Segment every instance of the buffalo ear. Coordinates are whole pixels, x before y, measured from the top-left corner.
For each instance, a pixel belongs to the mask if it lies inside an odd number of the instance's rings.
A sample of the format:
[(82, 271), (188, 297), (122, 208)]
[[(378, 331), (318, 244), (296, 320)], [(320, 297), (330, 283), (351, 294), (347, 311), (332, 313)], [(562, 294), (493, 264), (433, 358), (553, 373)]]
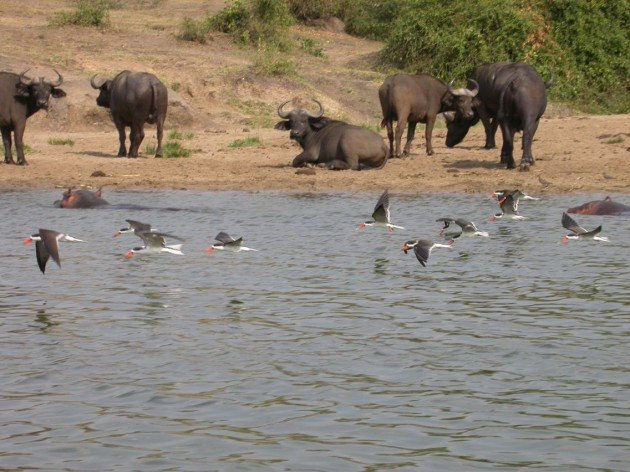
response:
[(318, 130), (322, 129), (324, 127), (329, 124), (330, 120), (329, 119), (325, 117), (320, 117), (322, 118), (309, 118), (309, 124), (313, 129)]
[(66, 92), (61, 89), (57, 88), (52, 88), (51, 93), (51, 95), (55, 98), (59, 98), (64, 97), (66, 96)]
[(290, 125), (288, 120), (283, 120), (279, 122), (274, 126), (274, 129), (279, 130), (290, 130)]
[(29, 86), (22, 83), (23, 82), (19, 82), (16, 84), (16, 88), (18, 96), (25, 97), (29, 97), (30, 93)]
[(455, 96), (450, 92), (448, 92), (443, 96), (442, 100), (442, 104), (446, 107), (452, 107), (454, 104), (454, 100)]

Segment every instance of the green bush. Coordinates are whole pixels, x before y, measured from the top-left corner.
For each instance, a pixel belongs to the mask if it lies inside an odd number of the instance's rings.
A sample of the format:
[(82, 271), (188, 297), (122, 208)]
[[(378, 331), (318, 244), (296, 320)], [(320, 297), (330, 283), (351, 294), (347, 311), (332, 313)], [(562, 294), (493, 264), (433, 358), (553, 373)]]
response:
[(325, 18), (332, 16), (344, 18), (352, 4), (357, 3), (352, 0), (288, 0), (288, 2), (291, 14), (300, 21), (305, 21), (313, 19)]
[(192, 152), (191, 150), (183, 147), (180, 142), (176, 141), (168, 141), (162, 148), (162, 154), (164, 158), (172, 158), (189, 157)]
[(57, 12), (49, 22), (50, 26), (62, 26), (67, 25), (100, 27), (108, 25), (109, 20), (109, 10), (112, 5), (109, 0), (75, 0), (75, 10), (68, 12)]
[(408, 0), (354, 0), (351, 6), (341, 17), (344, 21), (346, 25), (346, 31), (350, 34), (375, 39), (386, 40), (394, 28), (393, 24), (400, 12), (406, 4)]
[(196, 21), (188, 17), (183, 17), (179, 32), (177, 36), (179, 39), (187, 41), (197, 42), (202, 44), (206, 42), (207, 36), (210, 29), (206, 21)]
[(222, 10), (217, 14), (207, 19), (207, 23), (212, 29), (230, 34), (236, 42), (255, 45), (261, 48), (287, 51), (291, 49), (291, 41), (289, 35), (289, 30), (292, 20), (287, 3), (283, 0), (235, 0), (232, 4)]
[(323, 48), (320, 42), (309, 38), (298, 38), (298, 42), (300, 46), (300, 48), (310, 55), (321, 58), (325, 57), (325, 52), (324, 54)]
[(253, 67), (255, 72), (260, 75), (280, 77), (283, 76), (293, 76), (297, 75), (297, 66), (295, 61), (288, 59), (283, 55), (270, 50), (260, 50), (257, 56)]

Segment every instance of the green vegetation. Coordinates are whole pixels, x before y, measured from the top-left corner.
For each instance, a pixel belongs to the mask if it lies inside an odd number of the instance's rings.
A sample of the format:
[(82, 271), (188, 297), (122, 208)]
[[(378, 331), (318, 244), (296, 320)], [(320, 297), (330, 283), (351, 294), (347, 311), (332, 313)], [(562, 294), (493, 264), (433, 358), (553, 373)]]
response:
[(184, 17), (181, 24), (179, 33), (178, 33), (177, 37), (182, 40), (201, 43), (202, 44), (206, 42), (210, 29), (206, 21), (196, 21), (188, 17)]
[(296, 62), (286, 57), (283, 54), (268, 50), (262, 49), (259, 52), (254, 63), (254, 71), (258, 74), (262, 75), (279, 77), (282, 76), (293, 76), (297, 75), (297, 67)]
[(186, 139), (188, 140), (194, 138), (195, 136), (194, 132), (184, 132), (177, 130), (173, 130), (168, 133), (168, 138), (172, 140), (181, 140)]
[[(24, 143), (23, 146), (23, 150), (25, 155), (31, 154), (35, 154), (39, 151), (37, 151), (28, 145), (29, 144)], [(12, 150), (12, 155), (14, 156), (14, 160), (17, 155), (17, 150), (14, 146)]]
[(324, 51), (322, 46), (320, 42), (309, 38), (298, 38), (298, 42), (301, 49), (305, 51), (306, 53), (316, 57), (321, 57), (321, 58), (325, 57)]
[(240, 148), (247, 147), (258, 146), (262, 144), (259, 138), (253, 136), (242, 139), (238, 139), (228, 144), (228, 147), (233, 148)]
[(623, 136), (622, 138), (619, 134), (618, 136), (611, 138), (605, 141), (606, 144), (618, 144), (623, 142)]
[(74, 143), (75, 144), (73, 140), (68, 138), (52, 138), (48, 140), (48, 144), (53, 145), (57, 145), (64, 146), (62, 145), (74, 146)]
[(183, 147), (179, 141), (168, 141), (163, 145), (162, 149), (162, 153), (164, 158), (175, 158), (188, 157), (192, 154), (192, 150)]
[(49, 22), (49, 26), (62, 26), (69, 25), (95, 27), (102, 27), (107, 25), (109, 21), (109, 9), (112, 8), (112, 3), (108, 0), (75, 0), (75, 8), (71, 11), (57, 12)]
[(252, 100), (244, 100), (230, 99), (228, 102), (230, 106), (234, 107), (238, 109), (249, 117), (245, 120), (245, 124), (257, 128), (273, 128), (277, 121), (276, 107), (262, 101)]

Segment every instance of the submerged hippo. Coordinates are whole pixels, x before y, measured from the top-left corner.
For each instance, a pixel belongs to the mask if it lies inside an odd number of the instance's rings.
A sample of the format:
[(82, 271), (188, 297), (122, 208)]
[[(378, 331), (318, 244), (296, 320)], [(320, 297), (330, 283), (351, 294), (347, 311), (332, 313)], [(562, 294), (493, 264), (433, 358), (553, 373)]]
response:
[(567, 213), (590, 215), (617, 215), (630, 216), (630, 206), (615, 202), (608, 196), (604, 200), (587, 202), (579, 206), (568, 209)]
[(101, 189), (95, 192), (85, 189), (73, 190), (70, 188), (63, 194), (63, 198), (55, 202), (55, 206), (58, 206), (62, 208), (92, 208), (105, 205), (109, 205), (109, 203), (101, 197)]

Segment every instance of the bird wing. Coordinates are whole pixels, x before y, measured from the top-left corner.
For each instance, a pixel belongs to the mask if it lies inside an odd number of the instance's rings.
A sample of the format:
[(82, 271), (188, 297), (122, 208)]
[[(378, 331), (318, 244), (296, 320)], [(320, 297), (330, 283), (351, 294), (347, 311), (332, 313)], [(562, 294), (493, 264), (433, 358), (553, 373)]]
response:
[(227, 246), (241, 246), (243, 241), (243, 237), (241, 237), (228, 243), (224, 243), (226, 247)]
[(36, 242), (36, 256), (38, 265), (42, 273), (45, 273), (46, 264), (49, 258), (49, 254), (46, 249), (44, 242), (40, 240)]
[(229, 244), (237, 241), (228, 234), (222, 231), (215, 236), (215, 240), (216, 240), (224, 244)]
[(147, 247), (151, 246), (154, 247), (165, 247), (165, 234), (154, 232), (148, 231), (146, 232), (140, 232), (136, 233), (144, 242)]
[(389, 201), (388, 190), (385, 190), (378, 200), (373, 212), (372, 217), (376, 222), (383, 222), (387, 223), (390, 219), (389, 208)]
[(418, 260), (423, 267), (425, 267), (428, 260), (430, 254), (430, 250), (432, 243), (421, 241), (414, 246), (414, 252)]
[(584, 233), (583, 236), (588, 237), (593, 237), (599, 234), (602, 230), (602, 226), (601, 225), (591, 231), (587, 232)]
[(457, 219), (456, 218), (455, 223), (463, 229), (467, 229), (465, 228), (476, 230), (474, 223), (468, 220), (464, 219)]
[[(40, 238), (42, 243), (39, 247), (39, 253), (41, 253), (43, 258), (43, 264), (45, 267), (49, 254), (59, 267), (61, 267), (59, 252), (59, 248), (58, 239), (61, 234), (56, 231), (43, 229), (39, 229)], [(40, 269), (42, 269), (42, 265), (40, 263)], [(36, 253), (38, 248), (36, 244)], [(38, 254), (38, 263), (40, 262)], [(44, 256), (44, 250), (46, 255)]]
[(584, 234), (588, 232), (583, 228), (572, 218), (566, 213), (563, 213), (562, 218), (562, 226), (576, 234)]
[(504, 214), (516, 214), (517, 212), (517, 204), (511, 195), (505, 195), (500, 205), (501, 209)]
[(151, 230), (151, 225), (149, 224), (144, 223), (137, 221), (129, 219), (125, 220), (134, 231), (142, 232), (146, 232)]
[(452, 218), (444, 217), (446, 218), (440, 218), (436, 219), (436, 222), (442, 222), (444, 225), (443, 229), (445, 229), (449, 227), (452, 222), (456, 222), (457, 221)]

